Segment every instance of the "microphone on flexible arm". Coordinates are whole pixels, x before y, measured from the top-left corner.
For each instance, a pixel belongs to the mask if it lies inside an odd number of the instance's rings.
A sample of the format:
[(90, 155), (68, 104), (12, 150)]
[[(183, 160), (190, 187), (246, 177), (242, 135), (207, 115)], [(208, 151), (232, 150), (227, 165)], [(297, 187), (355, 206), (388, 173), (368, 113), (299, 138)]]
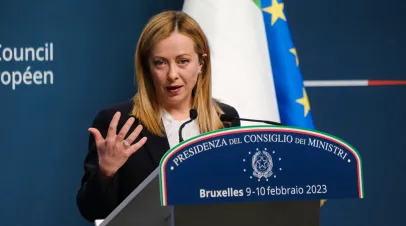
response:
[(274, 125), (284, 125), (284, 124), (277, 122), (265, 120), (258, 120), (254, 119), (240, 118), (231, 116), (226, 114), (222, 114), (220, 117), (220, 120), (223, 122), (232, 122), (232, 120), (237, 120), (246, 121), (257, 122), (269, 124)]
[(198, 114), (196, 109), (191, 109), (189, 113), (190, 120), (187, 121), (183, 123), (180, 127), (178, 133), (179, 131), (179, 143), (183, 142), (184, 141), (182, 135), (182, 131), (186, 124), (190, 123), (191, 122), (197, 118)]

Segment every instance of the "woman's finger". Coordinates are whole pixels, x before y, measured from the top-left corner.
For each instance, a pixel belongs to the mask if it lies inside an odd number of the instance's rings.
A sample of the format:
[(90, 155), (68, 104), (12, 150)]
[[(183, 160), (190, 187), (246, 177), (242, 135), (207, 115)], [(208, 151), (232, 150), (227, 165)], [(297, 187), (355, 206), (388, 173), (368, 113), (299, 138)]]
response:
[(142, 125), (138, 125), (135, 129), (128, 137), (126, 140), (129, 144), (132, 144), (134, 141), (139, 135), (143, 128), (143, 126)]
[(130, 155), (137, 151), (146, 143), (147, 139), (147, 137), (143, 137), (143, 138), (138, 141), (138, 142), (131, 146), (129, 147), (131, 148), (126, 149), (127, 154)]
[(131, 117), (131, 119), (130, 117), (122, 128), (117, 136), (117, 140), (115, 141), (122, 143), (124, 139), (129, 130), (133, 123), (135, 121), (133, 117)]
[(120, 117), (121, 113), (120, 112), (116, 112), (113, 117), (111, 121), (109, 126), (108, 131), (106, 138), (106, 140), (112, 140), (116, 135), (116, 130)]
[(89, 128), (88, 130), (93, 136), (95, 140), (96, 146), (99, 147), (100, 145), (104, 140), (100, 132), (95, 128)]

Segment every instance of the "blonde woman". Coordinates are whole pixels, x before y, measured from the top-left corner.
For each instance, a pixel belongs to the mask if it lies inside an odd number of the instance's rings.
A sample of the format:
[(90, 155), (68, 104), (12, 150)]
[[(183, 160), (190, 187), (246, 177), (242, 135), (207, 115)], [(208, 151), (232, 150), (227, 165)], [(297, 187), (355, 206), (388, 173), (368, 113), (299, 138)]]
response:
[(168, 150), (179, 142), (178, 131), (180, 125), (189, 119), (189, 112), (192, 108), (197, 110), (197, 119), (185, 126), (182, 136), (186, 139), (207, 132), (231, 126), (240, 126), (239, 120), (227, 125), (220, 120), (219, 115), (223, 113), (231, 116), (238, 117), (238, 113), (233, 107), (217, 101), (212, 98), (210, 52), (208, 42), (204, 33), (197, 23), (185, 13), (172, 11), (166, 11), (151, 18), (142, 32), (137, 47), (135, 61), (138, 92), (131, 101), (115, 105), (100, 111), (94, 120), (90, 133), (89, 150), (84, 163), (85, 170), (77, 197), (77, 204), (82, 215), (88, 220), (103, 219), (116, 207), (151, 173), (158, 167), (160, 159)]

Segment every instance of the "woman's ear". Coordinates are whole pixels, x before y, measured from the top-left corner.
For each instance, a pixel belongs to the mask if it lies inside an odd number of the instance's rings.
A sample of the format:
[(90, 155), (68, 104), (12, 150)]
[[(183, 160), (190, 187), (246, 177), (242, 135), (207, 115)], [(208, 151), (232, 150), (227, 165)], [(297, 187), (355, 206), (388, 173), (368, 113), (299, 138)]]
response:
[(201, 74), (202, 73), (202, 69), (204, 65), (204, 60), (201, 60), (200, 63), (199, 70), (199, 74)]

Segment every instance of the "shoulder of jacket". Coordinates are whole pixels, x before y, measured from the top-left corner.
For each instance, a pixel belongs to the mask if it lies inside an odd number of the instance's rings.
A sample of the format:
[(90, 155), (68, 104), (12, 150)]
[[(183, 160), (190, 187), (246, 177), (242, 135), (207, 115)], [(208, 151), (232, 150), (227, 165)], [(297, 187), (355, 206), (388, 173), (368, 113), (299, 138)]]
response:
[(218, 100), (214, 100), (218, 105), (224, 112), (225, 114), (235, 117), (239, 117), (239, 115), (237, 109), (229, 104), (227, 104), (224, 102), (222, 102)]
[(121, 114), (120, 121), (124, 119), (126, 120), (127, 118), (131, 117), (131, 116), (133, 105), (132, 101), (131, 100), (129, 101), (121, 102), (109, 105), (105, 107), (100, 110), (99, 111), (96, 116), (96, 119), (103, 120), (103, 119), (106, 120), (110, 121), (116, 112), (120, 112)]

